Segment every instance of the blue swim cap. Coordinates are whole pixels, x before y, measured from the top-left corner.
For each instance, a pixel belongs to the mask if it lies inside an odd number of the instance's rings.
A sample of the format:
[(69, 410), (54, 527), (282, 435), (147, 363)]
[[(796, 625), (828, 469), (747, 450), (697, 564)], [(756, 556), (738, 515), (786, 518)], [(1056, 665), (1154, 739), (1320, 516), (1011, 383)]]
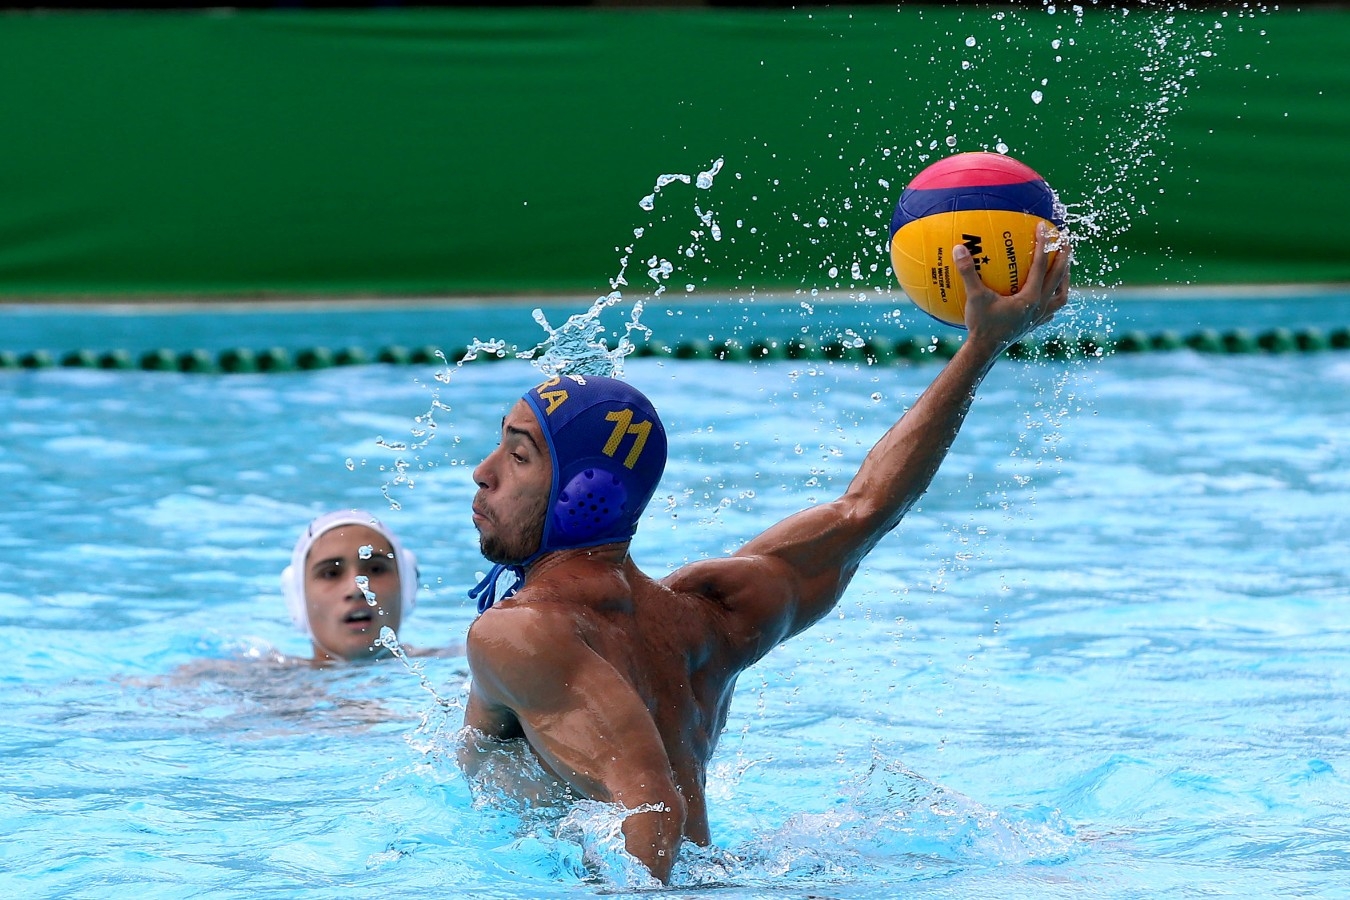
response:
[(667, 457), (667, 441), (663, 426), (651, 402), (640, 392), (620, 380), (596, 376), (557, 376), (533, 388), (524, 396), (542, 426), (554, 468), (546, 521), (539, 549), (528, 562), (555, 550), (592, 546), (631, 539), (663, 473)]
[[(552, 462), (552, 482), (540, 547), (520, 566), (497, 564), (470, 594), (483, 612), (499, 598), (497, 580), (506, 571), (521, 577), (524, 567), (548, 552), (631, 540), (644, 510), (656, 490), (667, 460), (667, 442), (664, 428), (652, 404), (641, 392), (619, 380), (598, 376), (565, 375), (552, 378), (527, 392), (524, 397), (539, 420)], [(516, 587), (508, 587), (499, 593), (502, 600), (514, 593)]]

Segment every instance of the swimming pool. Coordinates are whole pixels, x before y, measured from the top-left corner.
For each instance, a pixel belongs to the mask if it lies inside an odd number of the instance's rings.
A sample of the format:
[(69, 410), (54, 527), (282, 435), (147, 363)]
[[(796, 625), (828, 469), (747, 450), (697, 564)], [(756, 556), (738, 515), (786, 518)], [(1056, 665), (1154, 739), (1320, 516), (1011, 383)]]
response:
[[(1350, 585), (1350, 353), (1207, 355), (1186, 350), (1086, 360), (1001, 363), (926, 498), (869, 560), (834, 615), (745, 674), (708, 782), (716, 852), (686, 854), (672, 896), (1051, 897), (1332, 896), (1350, 891), (1350, 641), (1342, 610)], [(468, 519), (469, 469), (494, 442), (502, 410), (536, 375), (526, 362), (457, 368), (369, 366), (276, 374), (211, 375), (56, 368), (0, 372), (7, 502), (0, 506), (0, 634), (9, 650), (0, 672), (6, 689), (0, 894), (38, 897), (472, 895), (559, 898), (627, 892), (642, 881), (612, 850), (606, 810), (584, 807), (564, 820), (474, 805), (449, 753), (468, 670), (461, 656), (419, 661), (441, 704), (399, 662), (322, 671), (275, 666), (272, 654), (304, 652), (283, 611), (277, 579), (298, 529), (317, 510), (348, 503), (378, 509), (421, 558), (425, 594), (400, 638), (409, 644), (456, 646), (474, 614), (463, 592), (484, 568)], [(736, 545), (765, 524), (842, 489), (867, 447), (937, 371), (927, 363), (876, 367), (817, 359), (750, 364), (630, 358), (625, 375), (650, 393), (668, 422), (673, 460), (635, 542), (635, 556), (654, 574)], [(1337, 296), (1118, 303), (1104, 314), (1116, 329), (1344, 325), (1350, 298)], [(791, 306), (792, 327), (861, 313), (878, 329), (891, 307), (824, 309)], [(361, 312), (335, 309), (296, 333), (364, 333)], [(474, 311), (424, 310), (457, 334), (475, 328)], [(710, 317), (692, 331), (749, 333), (746, 322)], [(435, 409), (431, 435), (412, 436), (416, 417)], [(679, 315), (646, 318), (664, 338)], [(181, 334), (153, 326), (152, 347)]]

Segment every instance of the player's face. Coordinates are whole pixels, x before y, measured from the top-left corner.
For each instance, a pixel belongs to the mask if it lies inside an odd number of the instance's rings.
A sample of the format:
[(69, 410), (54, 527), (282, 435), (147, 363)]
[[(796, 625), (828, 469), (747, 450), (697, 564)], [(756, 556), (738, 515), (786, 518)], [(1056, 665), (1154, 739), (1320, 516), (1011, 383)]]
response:
[(384, 655), (388, 650), (375, 644), (383, 625), (396, 630), (400, 627), (401, 603), (401, 580), (391, 547), (379, 533), (364, 525), (344, 525), (326, 531), (310, 548), (304, 573), (305, 595), (316, 659), (357, 661)]
[(520, 564), (539, 549), (552, 477), (552, 464), (541, 427), (526, 401), (522, 399), (504, 416), (500, 444), (474, 469), (473, 476), (478, 488), (473, 504), (473, 522), (480, 534), (480, 549), (485, 558), (494, 563)]

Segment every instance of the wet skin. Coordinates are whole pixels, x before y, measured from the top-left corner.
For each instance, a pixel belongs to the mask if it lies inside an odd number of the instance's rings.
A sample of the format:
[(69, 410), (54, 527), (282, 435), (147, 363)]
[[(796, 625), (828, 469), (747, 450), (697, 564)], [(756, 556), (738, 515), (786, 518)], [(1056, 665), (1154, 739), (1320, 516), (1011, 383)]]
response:
[[(305, 563), (304, 589), (316, 663), (365, 660), (387, 655), (388, 651), (375, 643), (384, 625), (397, 631), (400, 627), (401, 599), (400, 574), (388, 543), (377, 531), (362, 525), (347, 525), (334, 528), (320, 536), (311, 547)], [(367, 592), (374, 595), (373, 603), (367, 599)], [(364, 586), (358, 581), (360, 577), (366, 579)]]
[[(773, 525), (729, 557), (695, 562), (656, 582), (636, 568), (626, 543), (548, 553), (527, 568), (523, 589), (480, 616), (468, 631), (467, 650), (472, 676), (459, 761), (467, 773), (529, 800), (576, 796), (642, 809), (623, 823), (627, 849), (659, 879), (667, 882), (682, 839), (710, 844), (705, 788), (706, 768), (725, 724), (737, 676), (781, 642), (810, 626), (833, 609), (863, 558), (894, 527), (927, 487), (963, 422), (977, 388), (1003, 350), (1059, 310), (1068, 299), (1068, 252), (1050, 262), (1038, 247), (1022, 292), (1002, 298), (980, 283), (965, 247), (952, 254), (967, 291), (967, 339), (925, 392), (871, 450), (844, 494)], [(496, 562), (523, 562), (539, 545), (552, 468), (539, 424), (523, 400), (504, 417), (501, 443), (476, 469), (473, 515), (485, 557)], [(542, 781), (494, 763), (524, 740), (546, 774)]]

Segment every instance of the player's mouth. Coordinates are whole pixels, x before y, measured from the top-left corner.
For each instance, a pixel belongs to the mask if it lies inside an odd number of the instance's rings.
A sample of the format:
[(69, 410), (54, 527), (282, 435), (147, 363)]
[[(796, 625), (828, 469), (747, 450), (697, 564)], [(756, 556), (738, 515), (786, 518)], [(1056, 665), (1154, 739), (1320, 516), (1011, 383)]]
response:
[(374, 610), (367, 606), (353, 609), (343, 617), (343, 623), (347, 625), (362, 628), (367, 627), (374, 618)]

